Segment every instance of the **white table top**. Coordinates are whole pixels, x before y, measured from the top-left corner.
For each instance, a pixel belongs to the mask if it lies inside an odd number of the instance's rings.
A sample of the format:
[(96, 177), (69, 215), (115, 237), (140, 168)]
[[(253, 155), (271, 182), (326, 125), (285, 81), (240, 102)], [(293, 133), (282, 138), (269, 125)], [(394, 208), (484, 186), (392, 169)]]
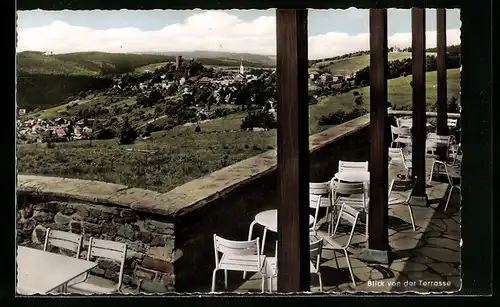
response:
[(348, 182), (369, 182), (370, 180), (370, 172), (366, 171), (342, 171), (344, 172), (339, 172), (334, 175), (337, 180)]
[[(278, 213), (277, 209), (272, 209), (274, 210), (269, 210), (258, 213), (255, 217), (255, 221), (259, 224), (274, 232), (277, 232), (277, 213)], [(311, 215), (309, 215), (309, 226), (311, 226), (314, 222), (314, 217)]]
[(97, 266), (97, 263), (70, 257), (54, 253), (47, 252), (40, 250), (19, 246), (17, 249), (17, 288), (19, 293), (26, 294), (45, 294), (56, 289), (62, 285)]

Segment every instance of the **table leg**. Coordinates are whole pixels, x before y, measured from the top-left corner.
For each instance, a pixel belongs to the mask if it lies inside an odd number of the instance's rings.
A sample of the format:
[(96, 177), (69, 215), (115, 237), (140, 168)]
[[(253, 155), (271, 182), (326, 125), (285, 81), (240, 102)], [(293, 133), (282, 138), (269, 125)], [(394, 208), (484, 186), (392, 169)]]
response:
[(264, 253), (264, 250), (266, 237), (267, 231), (267, 227), (264, 228), (262, 243), (261, 251), (261, 255), (265, 254)]

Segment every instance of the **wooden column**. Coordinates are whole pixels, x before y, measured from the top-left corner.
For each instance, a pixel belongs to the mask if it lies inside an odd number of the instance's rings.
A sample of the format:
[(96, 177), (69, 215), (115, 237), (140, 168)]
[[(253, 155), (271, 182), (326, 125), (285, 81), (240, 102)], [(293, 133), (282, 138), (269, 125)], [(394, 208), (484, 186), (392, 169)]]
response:
[(425, 67), (426, 63), (425, 40), (425, 9), (421, 8), (411, 8), (412, 22), (412, 80), (413, 86), (412, 103), (413, 124), (412, 133), (413, 137), (412, 154), (412, 174), (417, 180), (413, 193), (415, 202), (421, 201), (426, 199), (425, 184), (425, 178), (426, 172), (425, 167), (426, 162), (425, 158), (426, 154), (426, 150), (425, 146), (426, 140), (426, 106)]
[(447, 117), (447, 90), (446, 67), (446, 9), (437, 9), (437, 97), (438, 101), (437, 108), (437, 135), (448, 135)]
[(306, 291), (310, 289), (309, 244), (309, 228), (308, 224), (309, 212), (309, 158), (308, 125), (308, 49), (307, 10), (277, 9), (276, 15), (277, 27), (277, 93), (278, 109), (277, 113), (278, 126), (277, 130), (278, 178), (278, 197), (279, 201), (278, 214), (278, 292), (287, 292)]
[(387, 191), (388, 185), (388, 153), (386, 128), (388, 93), (387, 83), (388, 73), (388, 50), (387, 9), (369, 9), (370, 36), (370, 146), (370, 159), (369, 163), (370, 171), (370, 186), (369, 229), (368, 249), (387, 252), (388, 248), (388, 195)]

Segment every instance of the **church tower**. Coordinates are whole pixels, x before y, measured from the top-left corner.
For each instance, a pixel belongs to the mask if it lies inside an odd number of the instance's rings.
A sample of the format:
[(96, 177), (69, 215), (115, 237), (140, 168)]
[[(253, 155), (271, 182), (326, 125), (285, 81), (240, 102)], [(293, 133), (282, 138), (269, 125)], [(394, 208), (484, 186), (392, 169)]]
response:
[(243, 62), (243, 58), (241, 59), (240, 68), (240, 73), (243, 77), (245, 75), (244, 70)]

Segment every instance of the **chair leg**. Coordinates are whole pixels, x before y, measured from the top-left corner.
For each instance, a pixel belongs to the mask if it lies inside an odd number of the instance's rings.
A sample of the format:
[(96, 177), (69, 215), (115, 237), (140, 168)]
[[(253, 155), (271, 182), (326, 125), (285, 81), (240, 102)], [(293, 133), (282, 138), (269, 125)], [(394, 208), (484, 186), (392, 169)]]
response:
[(323, 292), (323, 287), (321, 273), (319, 272), (315, 273), (317, 274), (319, 281), (320, 292)]
[(272, 293), (272, 277), (268, 277), (268, 287), (269, 293)]
[(414, 218), (412, 209), (410, 204), (408, 202), (407, 204), (409, 211), (410, 217), (412, 224), (413, 230), (416, 231), (415, 221)]
[(449, 193), (446, 204), (444, 209), (445, 213), (447, 209), (452, 195), (453, 189), (456, 187), (453, 185), (451, 185)]
[(265, 291), (265, 275), (262, 274), (261, 279), (261, 292), (264, 293)]
[(431, 184), (433, 176), (435, 164), (435, 160), (432, 164), (430, 171), (429, 182), (427, 183)]
[(369, 216), (368, 211), (365, 211), (365, 228), (366, 226), (365, 233), (365, 237), (367, 242), (368, 242), (369, 232)]
[(339, 266), (338, 259), (336, 255), (336, 251), (334, 250), (333, 249), (333, 253), (337, 268), (341, 268)]
[[(253, 230), (256, 223), (256, 221), (252, 221), (252, 222), (249, 227), (248, 241), (250, 241), (252, 238)], [(246, 277), (246, 271), (244, 271), (243, 274), (243, 279), (247, 278)]]
[(351, 277), (353, 284), (354, 287), (356, 287), (355, 277), (354, 276), (350, 262), (350, 261), (347, 250), (345, 248), (344, 251), (346, 258), (346, 262), (347, 262)]
[(211, 291), (212, 293), (215, 292), (216, 275), (216, 274), (218, 270), (219, 269), (215, 269), (213, 270), (212, 281), (212, 286)]
[(228, 283), (228, 271), (226, 270), (224, 270), (224, 276), (225, 288), (227, 291)]

